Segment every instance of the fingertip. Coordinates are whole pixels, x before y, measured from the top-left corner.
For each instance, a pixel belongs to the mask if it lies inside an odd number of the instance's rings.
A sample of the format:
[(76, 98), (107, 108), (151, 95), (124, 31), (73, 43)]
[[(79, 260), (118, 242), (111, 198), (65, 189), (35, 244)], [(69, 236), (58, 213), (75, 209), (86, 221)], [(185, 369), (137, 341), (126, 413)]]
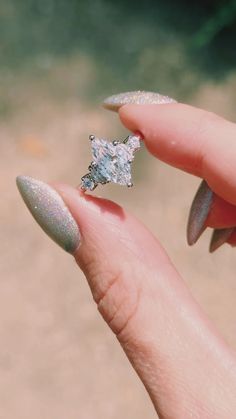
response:
[(201, 153), (199, 152), (200, 148), (200, 141), (195, 135), (197, 124), (200, 118), (199, 112), (202, 113), (203, 111), (191, 107), (191, 106), (179, 103), (168, 103), (170, 104), (160, 105), (155, 104), (149, 105), (126, 105), (119, 109), (119, 115), (122, 123), (130, 130), (134, 132), (139, 131), (142, 135), (147, 148), (155, 157), (171, 165), (199, 176), (200, 174)]
[(169, 102), (171, 103), (159, 104), (145, 104), (141, 105), (135, 104), (127, 104), (119, 108), (118, 112), (122, 122), (126, 127), (130, 129), (135, 129), (140, 128), (147, 129), (146, 125), (151, 122), (155, 123), (156, 119), (159, 119), (158, 114), (161, 118), (165, 115), (171, 117), (172, 112), (175, 113), (178, 109), (183, 111), (184, 107), (190, 108), (186, 105), (175, 102)]
[(61, 183), (57, 183), (53, 185), (60, 193), (68, 204), (69, 206), (74, 207), (74, 210), (81, 213), (82, 207), (86, 207), (88, 211), (95, 211), (99, 213), (109, 213), (120, 218), (124, 218), (124, 211), (122, 207), (118, 204), (113, 201), (94, 195), (86, 193), (79, 188), (75, 188), (69, 185)]
[(137, 130), (138, 126), (137, 125), (140, 121), (138, 117), (138, 113), (139, 111), (140, 105), (135, 105), (127, 104), (129, 105), (125, 105), (119, 108), (118, 113), (121, 121), (124, 125), (125, 127), (131, 131), (133, 131)]

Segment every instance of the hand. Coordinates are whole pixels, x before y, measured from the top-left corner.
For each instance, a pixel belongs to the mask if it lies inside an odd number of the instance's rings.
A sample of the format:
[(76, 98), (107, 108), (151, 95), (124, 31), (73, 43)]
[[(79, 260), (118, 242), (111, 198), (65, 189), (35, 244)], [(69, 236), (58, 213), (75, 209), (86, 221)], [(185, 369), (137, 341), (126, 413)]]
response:
[[(27, 205), (38, 222), (51, 237), (72, 254), (85, 274), (99, 311), (114, 333), (146, 388), (160, 418), (186, 419), (190, 418), (213, 419), (227, 419), (236, 417), (236, 356), (222, 339), (194, 300), (157, 239), (137, 220), (118, 205), (109, 201), (86, 195), (67, 185), (55, 185), (51, 187), (39, 181), (23, 176), (18, 178), (18, 186)], [(185, 105), (173, 104), (163, 105), (129, 105), (121, 107), (119, 111), (121, 120), (129, 130), (141, 132), (148, 150), (158, 158), (176, 167), (203, 178), (217, 195), (213, 195), (214, 206), (210, 206), (204, 224), (219, 229), (236, 226), (236, 180), (235, 173), (236, 151), (236, 125), (211, 114)], [(236, 244), (236, 236), (233, 232), (230, 242)]]

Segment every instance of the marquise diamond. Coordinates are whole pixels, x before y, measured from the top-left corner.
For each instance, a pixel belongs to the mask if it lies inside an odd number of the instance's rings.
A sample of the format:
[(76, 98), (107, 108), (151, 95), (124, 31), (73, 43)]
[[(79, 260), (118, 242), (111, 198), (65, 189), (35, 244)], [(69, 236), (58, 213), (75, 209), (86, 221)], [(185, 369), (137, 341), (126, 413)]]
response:
[(131, 135), (123, 142), (116, 141), (110, 142), (106, 140), (91, 136), (92, 154), (93, 160), (89, 167), (90, 173), (82, 177), (82, 189), (87, 190), (93, 190), (99, 183), (103, 184), (111, 182), (123, 185), (132, 186), (131, 175), (131, 164), (134, 158), (134, 154), (140, 147), (140, 137), (137, 135)]

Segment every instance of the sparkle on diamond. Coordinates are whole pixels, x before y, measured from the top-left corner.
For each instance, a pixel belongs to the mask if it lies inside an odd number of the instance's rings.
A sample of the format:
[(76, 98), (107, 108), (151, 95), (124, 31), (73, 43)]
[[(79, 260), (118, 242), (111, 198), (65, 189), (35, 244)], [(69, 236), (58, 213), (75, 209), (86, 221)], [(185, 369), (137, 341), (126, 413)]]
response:
[(131, 164), (134, 158), (134, 154), (140, 147), (140, 140), (138, 136), (134, 136), (130, 135), (125, 142), (119, 142), (116, 145), (103, 139), (95, 138), (91, 141), (92, 149), (93, 163), (90, 167), (90, 173), (82, 178), (82, 188), (92, 190), (99, 183), (105, 184), (103, 183), (113, 182), (122, 185), (131, 185)]

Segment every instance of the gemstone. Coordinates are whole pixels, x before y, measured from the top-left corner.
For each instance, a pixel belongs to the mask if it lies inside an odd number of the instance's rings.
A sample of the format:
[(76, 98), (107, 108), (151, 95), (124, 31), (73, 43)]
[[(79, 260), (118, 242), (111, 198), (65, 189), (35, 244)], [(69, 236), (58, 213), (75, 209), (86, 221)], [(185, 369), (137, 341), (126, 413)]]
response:
[(92, 152), (93, 158), (97, 165), (91, 169), (91, 174), (94, 180), (98, 183), (112, 182), (117, 183), (122, 185), (126, 185), (131, 182), (131, 165), (130, 163), (133, 159), (133, 148), (124, 143), (119, 143), (115, 145), (111, 142), (107, 142), (106, 140), (102, 139), (95, 138), (92, 142)]
[(87, 175), (83, 176), (81, 180), (82, 180), (82, 184), (81, 185), (82, 189), (88, 190), (92, 190), (95, 189), (96, 185), (94, 181), (93, 180), (90, 175)]
[(91, 141), (93, 161), (89, 167), (90, 173), (86, 175), (82, 178), (82, 188), (92, 190), (96, 187), (98, 183), (104, 184), (110, 182), (117, 183), (117, 184), (130, 186), (132, 184), (131, 177), (131, 164), (134, 158), (134, 154), (140, 147), (140, 140), (138, 136), (134, 136), (130, 135), (124, 142), (109, 142), (103, 139), (100, 139), (94, 136)]
[(136, 151), (140, 148), (140, 137), (138, 136), (131, 135), (127, 138), (126, 143), (126, 144), (129, 148), (135, 152)]

